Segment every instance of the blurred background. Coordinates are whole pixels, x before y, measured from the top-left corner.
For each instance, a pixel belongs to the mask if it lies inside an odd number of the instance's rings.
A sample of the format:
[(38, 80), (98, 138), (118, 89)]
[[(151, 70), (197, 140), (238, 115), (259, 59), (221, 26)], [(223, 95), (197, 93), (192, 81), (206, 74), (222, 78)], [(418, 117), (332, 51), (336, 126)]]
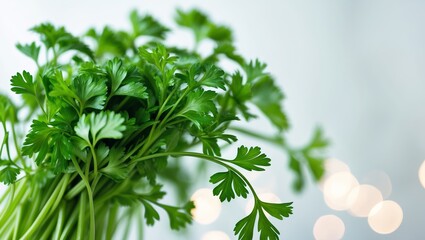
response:
[[(318, 239), (325, 234), (335, 234), (321, 239), (394, 239), (425, 239), (425, 189), (421, 186), (418, 175), (419, 167), (425, 159), (425, 14), (425, 1), (417, 0), (342, 0), (338, 1), (284, 0), (252, 1), (248, 0), (216, 1), (143, 0), (137, 1), (124, 0), (111, 2), (97, 0), (87, 1), (80, 0), (66, 1), (41, 0), (0, 1), (0, 92), (9, 93), (9, 79), (18, 71), (35, 69), (31, 61), (15, 49), (16, 42), (27, 43), (38, 38), (27, 29), (38, 23), (49, 21), (57, 25), (64, 25), (71, 33), (81, 34), (90, 26), (102, 27), (107, 24), (117, 28), (129, 28), (128, 13), (133, 9), (152, 14), (165, 24), (172, 27), (176, 7), (187, 9), (195, 7), (207, 13), (217, 22), (231, 26), (234, 30), (237, 47), (240, 53), (248, 58), (258, 58), (267, 63), (269, 71), (275, 76), (286, 95), (285, 107), (292, 124), (288, 137), (292, 145), (301, 145), (307, 142), (315, 126), (321, 125), (332, 144), (327, 153), (343, 162), (329, 161), (328, 170), (333, 171), (348, 166), (359, 184), (371, 184), (379, 189), (383, 199), (395, 201), (402, 208), (403, 218), (398, 230), (384, 236), (375, 231), (389, 226), (379, 226), (370, 219), (355, 217), (356, 213), (336, 210), (329, 201), (324, 201), (324, 193), (311, 180), (303, 193), (297, 194), (291, 190), (292, 173), (288, 170), (286, 157), (281, 150), (260, 142), (250, 142), (249, 137), (241, 142), (251, 145), (263, 145), (263, 150), (273, 159), (272, 166), (267, 173), (251, 177), (255, 180), (254, 185), (271, 198), (276, 197), (285, 202), (294, 201), (294, 215), (282, 222), (276, 222), (281, 233), (282, 239), (314, 239), (313, 228)], [(177, 234), (169, 229), (166, 220), (146, 229), (146, 239), (196, 239), (211, 240), (234, 239), (232, 231), (235, 222), (244, 215), (248, 200), (239, 200), (232, 204), (224, 203), (221, 207), (221, 213), (209, 224), (194, 223), (187, 230), (187, 235)], [(191, 36), (187, 31), (170, 38), (173, 43), (185, 42)], [(200, 188), (212, 188), (207, 176), (194, 187), (193, 192)], [(388, 213), (385, 218), (394, 220), (392, 231), (398, 227), (397, 216)], [(271, 129), (266, 121), (257, 121), (258, 126), (267, 131)], [(325, 215), (336, 215), (331, 217), (320, 218)]]

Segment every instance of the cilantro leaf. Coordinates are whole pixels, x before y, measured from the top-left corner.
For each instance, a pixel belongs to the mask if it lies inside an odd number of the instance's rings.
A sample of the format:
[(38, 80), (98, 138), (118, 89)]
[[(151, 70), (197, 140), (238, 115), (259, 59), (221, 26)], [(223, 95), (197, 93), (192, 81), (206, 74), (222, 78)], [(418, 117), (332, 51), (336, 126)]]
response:
[(106, 65), (105, 68), (106, 72), (108, 75), (111, 82), (111, 93), (115, 93), (115, 92), (121, 84), (122, 82), (125, 78), (127, 74), (127, 72), (122, 65), (123, 65), (123, 63), (120, 59), (116, 58), (112, 59), (114, 60), (109, 60)]
[(129, 96), (142, 99), (146, 99), (148, 98), (148, 94), (146, 91), (147, 88), (144, 85), (144, 84), (137, 82), (131, 82), (121, 86), (114, 94), (114, 95)]
[(109, 111), (105, 112), (91, 113), (87, 115), (84, 114), (79, 120), (75, 128), (75, 131), (78, 136), (94, 147), (98, 141), (102, 139), (109, 139), (107, 138), (115, 139), (119, 139), (123, 137), (122, 133), (126, 128), (123, 124), (125, 119), (119, 114)]
[(265, 72), (265, 70), (267, 66), (266, 64), (261, 62), (257, 59), (255, 61), (251, 61), (247, 64), (244, 64), (243, 68), (247, 76), (247, 82), (252, 82), (261, 77), (268, 75), (269, 74)]
[(223, 132), (219, 131), (213, 131), (211, 132), (205, 132), (197, 133), (195, 136), (202, 142), (203, 152), (206, 154), (213, 156), (221, 156), (221, 150), (219, 145), (218, 144), (218, 140), (223, 140), (229, 144), (233, 142), (238, 141), (237, 140), (236, 136), (228, 134), (224, 134)]
[(35, 42), (30, 43), (32, 44), (27, 44), (23, 45), (18, 43), (16, 46), (21, 52), (32, 59), (37, 63), (38, 63), (38, 59), (40, 50), (40, 46), (37, 46)]
[(35, 82), (33, 82), (33, 78), (31, 74), (27, 71), (23, 71), (23, 74), (17, 73), (16, 75), (12, 76), (11, 83), (12, 87), (11, 90), (18, 94), (28, 94), (36, 96), (36, 92)]
[(217, 93), (213, 91), (209, 91), (197, 90), (195, 91), (191, 91), (187, 96), (187, 101), (184, 107), (181, 109), (180, 114), (183, 115), (188, 112), (206, 113), (210, 112), (215, 114), (217, 111), (216, 107), (213, 101), (214, 98), (216, 97)]
[(264, 212), (260, 210), (259, 212), (258, 225), (258, 230), (260, 233), (260, 239), (263, 240), (279, 240), (279, 236), (280, 232), (278, 230), (270, 221), (266, 216)]
[(238, 148), (237, 156), (231, 162), (245, 169), (250, 171), (254, 170), (255, 171), (262, 171), (266, 170), (262, 167), (270, 166), (270, 160), (265, 154), (261, 153), (261, 149), (258, 147), (252, 147), (248, 148), (244, 146), (242, 146)]
[(229, 59), (234, 61), (240, 65), (243, 66), (245, 65), (245, 59), (240, 55), (236, 52), (236, 48), (235, 47), (232, 43), (228, 42), (220, 42), (214, 50), (214, 54), (209, 58), (215, 59), (213, 58), (217, 58), (217, 55), (224, 55)]
[(235, 103), (236, 108), (240, 111), (246, 120), (253, 118), (256, 115), (251, 114), (248, 109), (246, 103), (251, 99), (252, 95), (251, 89), (252, 87), (250, 83), (243, 83), (243, 79), (241, 73), (238, 71), (232, 75), (232, 80), (229, 86), (229, 88), (232, 98)]
[(144, 216), (146, 220), (146, 224), (149, 225), (154, 225), (155, 221), (156, 221), (160, 220), (160, 216), (159, 214), (152, 205), (151, 203), (145, 200), (142, 199), (140, 200), (144, 207), (144, 212), (145, 210)]
[(0, 94), (0, 122), (2, 122), (4, 123), (9, 120), (15, 122), (17, 119), (17, 108), (11, 100), (10, 98), (4, 95)]
[(218, 43), (225, 42), (229, 42), (233, 41), (232, 31), (227, 26), (217, 25), (210, 21), (209, 17), (204, 13), (196, 9), (192, 9), (192, 10), (185, 12), (181, 10), (177, 10), (176, 23), (181, 26), (192, 30), (194, 34), (196, 43), (198, 43), (205, 38), (209, 38), (213, 40)]
[(231, 29), (225, 26), (212, 24), (210, 22), (210, 28), (207, 34), (208, 38), (209, 38), (219, 43), (224, 42), (231, 42), (233, 41), (233, 37)]
[(54, 171), (57, 172), (63, 172), (67, 167), (69, 162), (67, 161), (71, 159), (71, 158), (73, 151), (73, 146), (72, 146), (70, 138), (63, 134), (61, 134), (57, 133), (52, 135), (51, 140), (54, 144), (52, 147), (52, 154), (50, 158), (51, 165), (54, 166)]
[(200, 42), (201, 40), (207, 36), (209, 30), (208, 27), (209, 20), (206, 14), (205, 14), (198, 10), (194, 9), (191, 10), (187, 12), (183, 12), (185, 11), (179, 9), (178, 11), (177, 9), (177, 15), (175, 19), (176, 23), (181, 26), (183, 27), (190, 28), (193, 32), (195, 36), (195, 40), (196, 42)]
[(324, 159), (320, 152), (324, 150), (329, 144), (329, 141), (323, 136), (323, 132), (321, 128), (317, 128), (315, 131), (313, 136), (310, 142), (302, 151), (307, 161), (309, 168), (313, 175), (315, 180), (318, 181), (322, 176), (324, 172), (324, 170), (323, 163)]
[(235, 195), (240, 197), (246, 198), (248, 194), (248, 190), (246, 184), (242, 178), (232, 171), (225, 172), (220, 172), (216, 173), (210, 177), (210, 182), (213, 184), (218, 184), (213, 190), (214, 195), (219, 197), (222, 202), (226, 200), (230, 201), (235, 198)]
[(75, 77), (72, 83), (72, 89), (75, 93), (78, 100), (80, 104), (80, 109), (90, 108), (94, 109), (103, 110), (106, 99), (107, 88), (105, 79), (99, 78), (95, 78), (89, 75), (83, 74)]
[(167, 213), (170, 220), (170, 225), (171, 229), (178, 230), (185, 227), (192, 222), (192, 219), (191, 210), (195, 207), (193, 202), (191, 200), (182, 207), (169, 206), (167, 205), (161, 204), (161, 206), (166, 212)]
[(292, 202), (286, 203), (275, 203), (261, 202), (261, 207), (268, 213), (275, 218), (282, 220), (284, 218), (290, 217), (288, 216), (292, 214)]
[(239, 235), (238, 238), (240, 240), (252, 240), (254, 235), (253, 233), (255, 228), (255, 224), (257, 215), (257, 211), (254, 209), (250, 214), (239, 221), (235, 224), (234, 231), (235, 235)]
[(108, 161), (108, 165), (100, 170), (103, 174), (117, 182), (119, 182), (127, 178), (128, 174), (129, 174), (130, 170), (127, 164), (124, 163), (125, 159), (121, 158), (123, 157), (125, 153), (123, 148), (112, 148), (109, 152), (107, 157), (106, 158), (107, 163)]
[(329, 145), (329, 141), (323, 136), (323, 132), (321, 128), (317, 128), (314, 133), (312, 138), (306, 146), (299, 150), (290, 152), (289, 155), (289, 166), (291, 170), (295, 173), (295, 179), (293, 185), (294, 190), (299, 191), (303, 190), (304, 184), (304, 175), (302, 165), (303, 163), (307, 165), (309, 170), (312, 174), (315, 181), (320, 180), (324, 172), (324, 168), (323, 163), (324, 159), (323, 154), (324, 149)]
[(289, 154), (289, 166), (290, 170), (292, 170), (295, 175), (295, 178), (292, 183), (292, 186), (295, 191), (299, 192), (303, 189), (305, 184), (304, 175), (302, 167), (302, 159), (299, 159), (296, 155), (292, 154)]
[(194, 203), (191, 201), (187, 202), (184, 206), (180, 207), (172, 206), (158, 202), (159, 199), (163, 198), (165, 192), (161, 191), (162, 185), (156, 184), (149, 193), (140, 195), (140, 200), (145, 208), (145, 218), (148, 225), (154, 225), (155, 221), (161, 219), (158, 213), (153, 206), (153, 204), (163, 209), (167, 214), (169, 218), (170, 223), (170, 227), (175, 230), (179, 230), (192, 222), (192, 217), (190, 213), (194, 207)]
[(265, 76), (258, 81), (253, 84), (252, 89), (252, 101), (279, 130), (286, 130), (289, 126), (288, 120), (286, 114), (282, 110), (281, 102), (283, 99), (283, 95), (279, 88), (273, 84), (274, 82), (271, 77)]
[(206, 86), (215, 88), (219, 88), (225, 90), (225, 82), (223, 77), (224, 71), (217, 67), (213, 65), (209, 65), (193, 64), (190, 68), (182, 73), (175, 74), (177, 77), (185, 82), (187, 82), (190, 87), (194, 88), (200, 86)]
[(187, 93), (187, 101), (183, 107), (176, 116), (181, 116), (186, 118), (195, 124), (199, 128), (211, 124), (214, 120), (213, 116), (207, 115), (210, 113), (215, 114), (217, 113), (217, 109), (213, 100), (217, 94), (213, 91), (209, 91), (198, 90)]
[(121, 31), (116, 31), (109, 27), (105, 25), (101, 33), (97, 33), (95, 29), (91, 29), (85, 34), (89, 37), (93, 39), (96, 43), (95, 56), (99, 57), (103, 57), (107, 54), (111, 54), (114, 56), (124, 56), (127, 50), (131, 48), (131, 41), (130, 36), (127, 32)]
[(56, 58), (58, 58), (60, 54), (64, 53), (70, 50), (75, 50), (85, 54), (92, 59), (94, 59), (93, 53), (89, 47), (78, 38), (66, 31), (64, 27), (60, 27), (56, 28), (52, 24), (48, 23), (43, 23), (32, 28), (31, 30), (39, 34), (42, 42), (43, 42), (47, 49), (58, 47), (57, 54)]
[(149, 36), (156, 37), (160, 39), (164, 39), (166, 34), (169, 30), (169, 29), (164, 26), (151, 16), (149, 15), (140, 16), (136, 10), (133, 10), (130, 14), (130, 19), (133, 29), (133, 34), (135, 37), (142, 36)]
[(48, 146), (49, 144), (50, 136), (54, 130), (48, 126), (45, 122), (34, 120), (31, 126), (31, 130), (27, 136), (23, 145), (22, 151), (23, 155), (26, 155), (30, 157), (35, 153), (39, 152), (38, 156), (35, 161), (39, 164), (43, 161), (48, 151)]
[[(66, 169), (69, 160), (72, 154), (72, 146), (70, 140), (67, 135), (64, 134), (63, 130), (52, 125), (38, 120), (34, 120), (31, 126), (31, 130), (26, 137), (22, 149), (22, 154), (31, 157), (35, 154), (37, 154), (35, 161), (38, 165), (42, 164), (44, 162), (50, 163), (50, 165), (56, 173), (61, 172)], [(51, 153), (50, 157), (48, 153)]]
[(260, 232), (260, 240), (279, 240), (279, 236), (280, 232), (278, 230), (271, 222), (267, 217), (265, 213), (266, 212), (277, 219), (281, 220), (285, 217), (289, 217), (290, 214), (292, 214), (292, 208), (291, 203), (269, 203), (256, 199), (254, 207), (250, 214), (245, 217), (238, 222), (235, 226), (234, 231), (239, 240), (248, 240), (253, 239), (256, 220), (258, 219), (257, 226), (258, 232)]
[(15, 182), (18, 174), (20, 173), (20, 170), (17, 168), (10, 165), (5, 165), (7, 166), (0, 170), (0, 182), (2, 182), (7, 185)]

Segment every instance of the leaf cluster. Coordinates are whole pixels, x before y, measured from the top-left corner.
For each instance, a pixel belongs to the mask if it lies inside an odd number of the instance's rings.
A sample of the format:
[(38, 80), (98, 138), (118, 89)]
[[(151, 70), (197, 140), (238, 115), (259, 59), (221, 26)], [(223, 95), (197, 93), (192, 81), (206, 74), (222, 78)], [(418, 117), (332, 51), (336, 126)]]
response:
[[(0, 182), (19, 185), (18, 176), (23, 172), (21, 180), (39, 184), (28, 194), (21, 192), (23, 201), (36, 204), (30, 210), (34, 224), (27, 223), (21, 215), (11, 215), (12, 209), (0, 217), (0, 223), (6, 223), (11, 216), (24, 226), (13, 226), (13, 233), (0, 228), (0, 235), (7, 237), (46, 239), (55, 237), (89, 239), (111, 238), (123, 218), (130, 220), (142, 207), (147, 226), (160, 220), (159, 208), (167, 214), (172, 229), (179, 230), (191, 223), (191, 209), (195, 208), (191, 201), (173, 206), (160, 202), (166, 193), (161, 187), (164, 183), (176, 186), (182, 199), (187, 199), (187, 192), (191, 186), (191, 174), (180, 162), (180, 158), (194, 157), (200, 160), (222, 166), (225, 170), (211, 175), (210, 182), (215, 185), (213, 192), (222, 201), (230, 201), (238, 197), (247, 198), (251, 193), (255, 201), (252, 212), (236, 224), (234, 231), (239, 239), (252, 239), (257, 228), (261, 239), (279, 239), (279, 232), (266, 215), (281, 220), (292, 214), (292, 203), (270, 203), (260, 200), (255, 190), (242, 171), (265, 171), (272, 161), (257, 147), (240, 146), (232, 160), (222, 157), (222, 149), (237, 142), (239, 135), (228, 132), (239, 120), (249, 121), (256, 117), (266, 117), (280, 136), (290, 127), (282, 103), (284, 96), (273, 76), (266, 71), (266, 64), (256, 60), (245, 60), (234, 48), (232, 31), (226, 26), (214, 23), (207, 15), (197, 10), (178, 10), (175, 20), (178, 25), (193, 32), (195, 45), (194, 50), (167, 45), (165, 41), (170, 29), (150, 15), (141, 15), (136, 11), (130, 12), (130, 30), (117, 30), (107, 26), (100, 30), (91, 28), (82, 36), (74, 36), (64, 28), (45, 23), (30, 29), (40, 36), (40, 43), (18, 44), (17, 48), (37, 64), (37, 73), (23, 71), (11, 77), (12, 92), (22, 96), (24, 107), (18, 108), (6, 97), (0, 94), (0, 119), (6, 134), (0, 149)], [(297, 173), (299, 183), (303, 180), (300, 162), (306, 161), (316, 179), (322, 175), (322, 160), (315, 152), (328, 144), (319, 130), (308, 145), (300, 150), (287, 149), (290, 154), (290, 168)], [(197, 46), (204, 41), (213, 41), (214, 48), (206, 57), (197, 51)], [(15, 126), (18, 112), (27, 115), (20, 125), (30, 125), (27, 132), (20, 134)], [(232, 73), (219, 68), (223, 57), (233, 61), (238, 65)], [(10, 155), (8, 123), (11, 127), (17, 157)], [(47, 52), (45, 62), (40, 62), (39, 55), (42, 50)], [(118, 208), (129, 208), (122, 217)], [(256, 133), (250, 135), (266, 141)], [(46, 191), (46, 198), (37, 191)], [(37, 200), (24, 199), (33, 195)], [(254, 115), (253, 108), (257, 108), (258, 116)], [(20, 203), (10, 205), (16, 209)]]

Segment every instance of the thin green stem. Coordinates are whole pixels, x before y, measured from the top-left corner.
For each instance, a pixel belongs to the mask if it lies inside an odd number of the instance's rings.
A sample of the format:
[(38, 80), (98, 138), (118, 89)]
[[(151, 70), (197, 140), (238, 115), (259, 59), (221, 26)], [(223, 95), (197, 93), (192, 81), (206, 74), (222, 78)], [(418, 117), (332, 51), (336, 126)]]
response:
[(285, 141), (284, 141), (283, 137), (279, 136), (271, 137), (267, 135), (252, 131), (245, 128), (237, 127), (233, 127), (231, 126), (227, 129), (231, 130), (236, 131), (243, 134), (247, 135), (254, 138), (259, 139), (275, 144), (282, 146), (284, 146)]
[(56, 226), (53, 237), (54, 240), (59, 240), (62, 230), (63, 227), (65, 222), (65, 216), (66, 212), (65, 204), (61, 204), (63, 205), (61, 206), (58, 215), (58, 219), (56, 225)]
[(108, 240), (112, 240), (116, 227), (117, 223), (116, 220), (119, 207), (120, 206), (116, 203), (113, 203), (113, 206), (110, 208), (109, 213), (107, 226), (106, 231), (106, 235), (105, 239)]
[[(94, 171), (94, 179), (96, 179), (98, 175), (98, 166), (97, 155), (95, 151), (94, 146), (95, 144), (91, 145), (90, 144), (90, 149), (92, 154)], [(92, 190), (94, 191), (94, 187), (96, 186), (92, 186)]]
[(46, 217), (48, 216), (49, 212), (53, 211), (62, 198), (62, 196), (67, 186), (70, 175), (69, 174), (65, 174), (61, 181), (47, 202), (34, 222), (31, 226), (20, 239), (22, 240), (29, 239), (33, 234), (44, 222)]
[(22, 208), (23, 207), (19, 206), (16, 213), (15, 218), (15, 220), (13, 228), (14, 228), (13, 233), (13, 240), (16, 240), (18, 238), (18, 234), (20, 225), (20, 222), (22, 214)]
[(22, 157), (21, 151), (19, 147), (20, 145), (18, 143), (16, 131), (15, 125), (15, 121), (13, 119), (9, 122), (11, 122), (12, 136), (14, 142), (15, 148), (17, 155), (18, 159), (20, 159), (23, 166), (26, 171), (27, 171), (28, 168), (25, 161)]
[(91, 187), (88, 179), (86, 175), (84, 175), (82, 171), (75, 158), (73, 156), (71, 159), (78, 173), (85, 183), (87, 190), (89, 201), (90, 221), (90, 240), (94, 240), (95, 238), (95, 216), (93, 200), (93, 195)]
[(86, 194), (82, 193), (80, 198), (79, 215), (77, 227), (77, 239), (79, 240), (83, 240), (85, 235), (84, 229), (85, 225), (85, 220), (84, 222), (85, 217), (86, 207)]
[[(60, 240), (62, 240), (71, 239), (68, 236), (76, 222), (78, 217), (78, 211), (70, 211), (72, 212), (70, 217), (67, 219), (66, 224), (62, 232), (61, 233)], [(77, 205), (76, 207), (78, 207)]]

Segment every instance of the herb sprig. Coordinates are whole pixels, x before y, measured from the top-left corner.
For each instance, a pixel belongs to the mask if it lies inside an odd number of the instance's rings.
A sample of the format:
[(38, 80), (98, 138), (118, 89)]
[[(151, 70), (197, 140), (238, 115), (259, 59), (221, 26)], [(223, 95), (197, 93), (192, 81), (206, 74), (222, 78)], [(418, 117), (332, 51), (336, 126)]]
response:
[[(290, 127), (281, 103), (284, 96), (266, 69), (266, 65), (258, 60), (248, 61), (238, 54), (233, 44), (233, 33), (228, 27), (213, 23), (208, 16), (197, 10), (184, 11), (177, 10), (176, 24), (192, 31), (195, 39), (194, 50), (165, 45), (165, 39), (170, 30), (150, 15), (140, 15), (135, 11), (130, 13), (131, 31), (117, 30), (107, 26), (100, 30), (90, 29), (81, 37), (74, 36), (63, 27), (57, 27), (47, 22), (30, 29), (40, 36), (41, 43), (18, 44), (17, 48), (37, 65), (37, 72), (32, 74), (24, 70), (11, 78), (12, 91), (21, 96), (24, 104), (19, 107), (6, 96), (0, 94), (0, 118), (4, 134), (0, 149), (0, 181), (9, 185), (0, 202), (5, 205), (0, 215), (0, 237), (7, 239), (110, 239), (115, 236), (125, 240), (127, 236), (116, 236), (117, 226), (128, 227), (130, 221), (144, 217), (148, 226), (160, 220), (160, 209), (168, 215), (171, 229), (179, 230), (192, 222), (191, 210), (195, 207), (191, 201), (173, 207), (161, 201), (164, 196), (163, 183), (176, 185), (182, 199), (186, 199), (190, 183), (176, 176), (189, 173), (180, 162), (189, 157), (222, 166), (224, 171), (213, 174), (209, 179), (214, 186), (213, 193), (222, 201), (230, 201), (237, 197), (247, 198), (250, 193), (254, 199), (254, 207), (251, 213), (236, 224), (234, 231), (239, 239), (253, 239), (256, 229), (261, 239), (279, 239), (279, 232), (267, 216), (282, 220), (292, 214), (292, 203), (270, 203), (262, 201), (241, 170), (264, 171), (272, 162), (257, 146), (239, 146), (233, 160), (220, 156), (223, 146), (234, 145), (240, 133), (278, 145), (289, 154), (290, 167), (297, 175), (295, 190), (301, 190), (304, 185), (303, 162), (310, 169), (315, 179), (319, 180), (323, 172), (321, 155), (317, 153), (329, 144), (319, 129), (308, 146), (299, 149), (289, 147), (282, 134)], [(248, 121), (254, 118), (253, 106), (276, 128), (276, 137), (271, 137), (239, 127), (233, 123), (243, 120)], [(218, 65), (223, 57), (233, 61), (239, 66), (233, 73), (222, 70)], [(214, 50), (205, 57), (196, 50), (203, 41), (212, 41), (215, 45)], [(177, 164), (170, 166), (167, 161), (172, 158), (177, 160)], [(45, 51), (46, 59), (40, 59), (41, 51)], [(142, 45), (137, 44), (141, 38), (145, 39)], [(203, 151), (196, 151), (198, 144)], [(23, 131), (29, 124), (29, 131)], [(171, 169), (173, 174), (166, 173)]]

